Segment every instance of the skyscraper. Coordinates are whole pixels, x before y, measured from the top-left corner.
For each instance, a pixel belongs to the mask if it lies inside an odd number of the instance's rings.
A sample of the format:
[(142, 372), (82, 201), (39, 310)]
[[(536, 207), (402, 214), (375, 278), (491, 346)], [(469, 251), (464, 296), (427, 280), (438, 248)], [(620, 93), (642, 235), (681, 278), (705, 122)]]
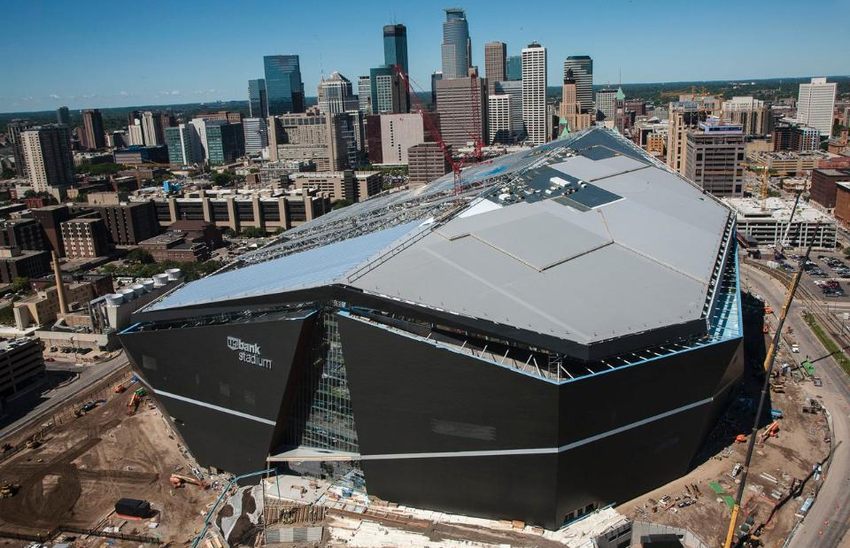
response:
[(370, 68), (371, 106), (373, 114), (408, 112), (409, 108), (405, 84), (393, 68), (386, 66)]
[(245, 151), (246, 155), (255, 155), (260, 154), (265, 147), (268, 146), (268, 139), (266, 118), (247, 118), (243, 120), (243, 124)]
[(385, 25), (383, 29), (384, 49), (385, 65), (391, 67), (396, 65), (400, 65), (406, 75), (409, 69), (408, 64), (408, 57), (406, 27), (402, 24)]
[(91, 150), (101, 149), (105, 147), (105, 137), (101, 112), (97, 109), (85, 110), (82, 112), (83, 126), (81, 136), (81, 146), (86, 149)]
[(582, 112), (581, 106), (577, 98), (577, 86), (571, 69), (569, 69), (563, 83), (562, 90), (562, 97), (559, 109), (559, 116), (567, 125), (570, 132), (576, 131), (588, 128), (592, 123), (590, 114)]
[(722, 102), (721, 116), (723, 120), (728, 123), (732, 123), (741, 124), (745, 135), (766, 135), (770, 133), (771, 111), (770, 107), (765, 105), (765, 102), (754, 98), (750, 96), (735, 96), (730, 100)]
[(437, 82), (443, 79), (443, 75), (441, 71), (434, 71), (431, 76), (431, 102), (432, 110), (436, 110), (437, 106)]
[(13, 153), (15, 160), (15, 168), (18, 177), (28, 177), (28, 172), (27, 161), (24, 153), (23, 144), (21, 133), (32, 126), (31, 122), (27, 120), (15, 119), (7, 124), (7, 134), (12, 145)]
[(488, 80), (489, 91), (492, 93), (495, 82), (506, 80), (506, 44), (502, 42), (490, 42), (485, 45), (485, 76)]
[(208, 121), (205, 125), (207, 148), (208, 153), (207, 159), (210, 166), (227, 164), (231, 163), (244, 154), (244, 135), (242, 124), (234, 124), (218, 120), (216, 121)]
[(547, 71), (546, 49), (537, 43), (532, 43), (522, 50), (522, 85), (523, 119), (529, 139), (535, 146), (547, 142), (547, 113), (546, 109)]
[(694, 101), (669, 102), (668, 113), (669, 122), (667, 140), (666, 163), (671, 168), (682, 175), (686, 173), (687, 153), (687, 136), (690, 131), (696, 128), (701, 118), (700, 104)]
[(128, 137), (128, 143), (130, 146), (139, 145), (144, 145), (144, 136), (143, 129), (141, 124), (141, 120), (137, 118), (128, 127), (127, 133)]
[(717, 117), (709, 117), (706, 121), (698, 123), (698, 128), (687, 134), (686, 147), (685, 176), (705, 190), (716, 196), (741, 196), (743, 191), (745, 152), (745, 142), (741, 124), (723, 124)]
[(511, 97), (506, 94), (490, 94), (488, 97), (488, 117), (489, 143), (510, 143), (512, 134), (511, 127)]
[(320, 111), (324, 113), (335, 114), (359, 109), (358, 98), (354, 96), (352, 83), (344, 76), (335, 71), (327, 79), (323, 78), (318, 86), (318, 104)]
[(29, 178), (34, 190), (38, 192), (48, 191), (49, 187), (69, 185), (74, 182), (74, 166), (71, 148), (71, 132), (69, 127), (64, 125), (47, 125), (28, 129), (20, 134), (24, 155), (26, 159)]
[(295, 113), (304, 112), (304, 89), (301, 77), (299, 56), (295, 55), (273, 55), (264, 57), (265, 81), (269, 115), (276, 115), (290, 112)]
[(180, 126), (165, 128), (165, 138), (168, 150), (170, 164), (178, 166), (189, 165), (203, 161), (203, 153), (200, 146), (200, 140), (197, 134), (195, 126), (188, 124), (180, 124)]
[(483, 79), (478, 78), (477, 75), (464, 78), (443, 79), (436, 82), (437, 96), (437, 111), (440, 115), (440, 129), (444, 142), (456, 148), (465, 146), (470, 142), (478, 141), (485, 142), (488, 136), (486, 131), (487, 109), (487, 94)]
[(57, 109), (57, 123), (66, 125), (70, 125), (70, 114), (68, 106), (62, 106)]
[(837, 87), (837, 83), (827, 83), (825, 78), (812, 78), (811, 83), (799, 85), (799, 94), (797, 104), (797, 122), (818, 129), (822, 135), (830, 135), (832, 128), (832, 121)]
[(522, 83), (521, 79), (496, 82), (494, 88), (495, 94), (501, 94), (508, 95), (510, 99), (511, 137), (512, 142), (521, 141), (525, 135), (525, 127), (523, 121)]
[(268, 116), (268, 112), (267, 95), (265, 79), (253, 79), (248, 81), (249, 107), (249, 117), (260, 117), (264, 118)]
[(358, 77), (358, 96), (359, 110), (363, 112), (363, 114), (367, 115), (372, 113), (371, 92), (371, 83), (370, 76), (367, 75)]
[(509, 56), (506, 61), (506, 80), (513, 81), (518, 81), (522, 79), (522, 56)]
[(142, 127), (144, 144), (147, 146), (157, 146), (163, 144), (164, 142), (163, 130), (159, 114), (149, 111), (142, 112)]
[(444, 79), (463, 78), (467, 77), (471, 62), (471, 43), (468, 25), (464, 10), (459, 8), (450, 8), (445, 10), (446, 20), (443, 24), (443, 40), (441, 49), (442, 57), (442, 73)]
[(567, 70), (572, 70), (572, 76), (576, 82), (578, 102), (581, 104), (582, 112), (594, 114), (593, 104), (593, 62), (590, 56), (583, 55), (581, 56), (568, 56), (564, 63), (564, 78), (567, 79)]

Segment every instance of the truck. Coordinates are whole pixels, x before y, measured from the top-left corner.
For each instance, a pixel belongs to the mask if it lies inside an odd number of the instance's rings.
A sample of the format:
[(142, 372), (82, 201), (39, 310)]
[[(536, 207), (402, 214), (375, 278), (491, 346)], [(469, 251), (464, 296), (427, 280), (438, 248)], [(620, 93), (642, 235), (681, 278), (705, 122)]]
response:
[(127, 498), (120, 498), (115, 504), (115, 512), (121, 517), (136, 520), (146, 519), (152, 515), (150, 502), (144, 500)]
[(783, 412), (779, 409), (774, 409), (776, 408), (772, 409), (771, 410), (771, 417), (774, 419), (779, 419), (783, 418)]

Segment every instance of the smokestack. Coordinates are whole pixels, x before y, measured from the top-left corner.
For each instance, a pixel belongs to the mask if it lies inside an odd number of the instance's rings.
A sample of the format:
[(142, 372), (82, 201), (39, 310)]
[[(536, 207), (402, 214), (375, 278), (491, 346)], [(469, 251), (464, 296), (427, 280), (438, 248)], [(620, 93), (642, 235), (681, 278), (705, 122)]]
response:
[(65, 290), (59, 265), (57, 252), (53, 251), (52, 254), (52, 258), (55, 281), (59, 301), (60, 313), (64, 315), (68, 313)]

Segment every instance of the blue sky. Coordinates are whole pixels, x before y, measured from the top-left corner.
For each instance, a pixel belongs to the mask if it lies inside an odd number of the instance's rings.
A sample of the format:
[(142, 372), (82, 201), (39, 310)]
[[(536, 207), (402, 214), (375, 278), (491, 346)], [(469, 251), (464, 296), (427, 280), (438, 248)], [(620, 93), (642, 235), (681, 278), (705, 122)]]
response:
[[(5, 0), (0, 15), (0, 112), (43, 110), (65, 105), (73, 109), (84, 108), (246, 99), (248, 78), (262, 77), (263, 54), (299, 53), (306, 93), (313, 96), (321, 74), (338, 70), (352, 80), (383, 62), (381, 26), (395, 21), (407, 25), (411, 75), (424, 88), (429, 87), (429, 74), (440, 67), (442, 9), (450, 3), (363, 0), (307, 2), (303, 1), (144, 0), (140, 2), (43, 0)], [(471, 0), (454, 4), (467, 9), (475, 63), (483, 69), (483, 43), (494, 40), (506, 41), (510, 56), (533, 40), (547, 47), (549, 85), (558, 85), (565, 56), (589, 53), (595, 60), (595, 83), (617, 82), (620, 70), (623, 82), (651, 82), (850, 74), (850, 0), (744, 0), (697, 3), (666, 0), (609, 0), (603, 3), (571, 0), (537, 0), (533, 1)]]

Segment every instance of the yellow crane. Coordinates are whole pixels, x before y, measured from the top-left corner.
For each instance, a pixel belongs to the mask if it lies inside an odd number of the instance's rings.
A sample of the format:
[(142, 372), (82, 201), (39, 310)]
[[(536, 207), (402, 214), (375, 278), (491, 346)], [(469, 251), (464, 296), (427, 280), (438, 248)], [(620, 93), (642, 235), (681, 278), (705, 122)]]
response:
[[(790, 283), (774, 334), (764, 360), (765, 377), (757, 409), (751, 434), (749, 437), (747, 451), (735, 500), (724, 545), (724, 548), (731, 548), (739, 515), (747, 478), (753, 454), (759, 426), (759, 419), (762, 415), (770, 386), (770, 376), (775, 360), (776, 353), (780, 343), (783, 326), (803, 273), (803, 266), (809, 258), (815, 239), (814, 235), (804, 255), (800, 260), (800, 265)], [(820, 228), (819, 224), (815, 229), (815, 235)]]

